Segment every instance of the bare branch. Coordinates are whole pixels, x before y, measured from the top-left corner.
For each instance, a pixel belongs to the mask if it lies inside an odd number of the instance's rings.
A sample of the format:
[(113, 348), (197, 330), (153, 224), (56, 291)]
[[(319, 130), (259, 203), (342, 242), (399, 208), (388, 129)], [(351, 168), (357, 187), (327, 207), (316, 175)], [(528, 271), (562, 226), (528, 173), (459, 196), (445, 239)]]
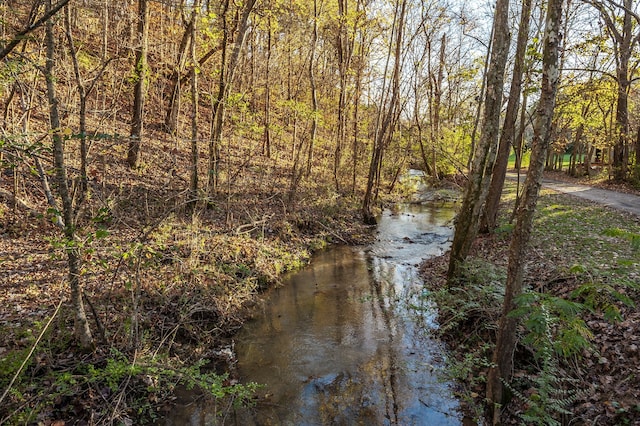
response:
[(70, 0), (61, 0), (58, 4), (45, 13), (40, 19), (30, 25), (29, 25), (15, 35), (13, 40), (7, 44), (5, 48), (0, 52), (0, 60), (4, 59), (24, 38), (28, 34), (42, 25), (58, 12), (61, 8), (65, 6)]
[(603, 70), (592, 68), (563, 68), (564, 71), (581, 71), (593, 73), (598, 73), (602, 75), (606, 76), (614, 80), (615, 81), (617, 81), (617, 76), (609, 72)]

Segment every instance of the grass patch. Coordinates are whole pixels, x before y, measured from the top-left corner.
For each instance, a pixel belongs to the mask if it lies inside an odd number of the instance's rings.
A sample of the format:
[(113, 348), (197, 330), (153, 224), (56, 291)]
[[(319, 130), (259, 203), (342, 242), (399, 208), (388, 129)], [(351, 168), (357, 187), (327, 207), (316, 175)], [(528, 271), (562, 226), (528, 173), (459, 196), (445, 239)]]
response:
[[(523, 154), (522, 158), (521, 167), (524, 168), (528, 168), (530, 163), (530, 159), (531, 153), (530, 151), (525, 151)], [(515, 167), (515, 163), (516, 157), (514, 152), (512, 151), (509, 157), (508, 164), (508, 169), (514, 169)]]

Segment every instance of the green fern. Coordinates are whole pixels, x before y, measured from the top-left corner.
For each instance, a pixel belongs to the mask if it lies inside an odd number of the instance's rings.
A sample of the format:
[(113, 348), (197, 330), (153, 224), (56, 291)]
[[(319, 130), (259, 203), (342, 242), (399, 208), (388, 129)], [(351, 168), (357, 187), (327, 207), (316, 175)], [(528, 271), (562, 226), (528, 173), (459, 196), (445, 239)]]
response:
[[(546, 304), (542, 303), (537, 313), (540, 329), (540, 333), (535, 340), (536, 357), (540, 363), (540, 372), (536, 375), (529, 375), (524, 378), (529, 382), (528, 388), (535, 389), (530, 395), (525, 395), (508, 382), (504, 385), (518, 398), (524, 401), (527, 408), (520, 416), (525, 424), (552, 426), (561, 425), (559, 418), (565, 415), (571, 415), (570, 407), (579, 399), (583, 397), (583, 392), (577, 390), (577, 380), (565, 376), (559, 366), (558, 345), (551, 330), (557, 326), (557, 316), (553, 315)], [(568, 329), (575, 332), (575, 328)], [(561, 336), (566, 339), (567, 335)]]
[[(545, 348), (550, 341), (552, 349), (559, 355), (566, 357), (578, 354), (590, 346), (590, 341), (594, 336), (584, 321), (578, 314), (587, 309), (587, 305), (577, 302), (568, 300), (547, 294), (530, 291), (522, 294), (516, 300), (517, 308), (511, 312), (510, 316), (524, 319), (524, 325), (527, 330), (523, 341), (534, 349), (534, 353), (541, 354), (540, 349)], [(547, 336), (551, 332), (551, 337)]]

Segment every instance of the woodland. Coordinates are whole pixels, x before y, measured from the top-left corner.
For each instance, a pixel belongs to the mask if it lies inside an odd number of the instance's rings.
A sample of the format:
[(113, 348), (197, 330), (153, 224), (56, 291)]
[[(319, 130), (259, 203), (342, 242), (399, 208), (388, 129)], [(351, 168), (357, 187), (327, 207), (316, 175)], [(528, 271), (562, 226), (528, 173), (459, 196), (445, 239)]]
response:
[[(171, 408), (176, 387), (198, 388), (224, 410), (257, 402), (256, 385), (241, 383), (234, 374), (232, 340), (265, 289), (277, 284), (283, 273), (303, 267), (313, 252), (332, 244), (366, 244), (375, 238), (376, 217), (384, 206), (408, 198), (399, 179), (409, 168), (422, 170), (430, 187), (459, 189), (458, 214), (450, 253), (423, 263), (423, 274), (440, 310), (440, 337), (453, 349), (450, 370), (469, 416), (488, 424), (640, 424), (640, 319), (635, 305), (640, 299), (640, 219), (540, 189), (543, 175), (634, 193), (640, 188), (640, 112), (636, 105), (640, 58), (640, 4), (633, 0), (497, 0), (493, 2), (426, 0), (2, 0), (0, 10), (0, 424), (151, 424)], [(527, 173), (522, 186), (504, 180), (508, 168)]]

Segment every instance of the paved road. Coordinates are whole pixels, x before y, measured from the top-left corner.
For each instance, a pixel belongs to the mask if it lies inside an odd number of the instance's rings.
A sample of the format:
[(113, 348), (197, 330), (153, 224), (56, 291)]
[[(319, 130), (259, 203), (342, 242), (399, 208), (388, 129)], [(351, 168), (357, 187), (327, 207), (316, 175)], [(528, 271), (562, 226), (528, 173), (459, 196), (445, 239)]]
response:
[[(632, 213), (640, 217), (640, 196), (591, 187), (589, 186), (564, 182), (556, 181), (549, 179), (543, 179), (543, 186), (559, 192), (568, 194), (603, 204), (612, 208)], [(507, 173), (507, 177), (513, 180), (517, 179), (517, 173)], [(522, 174), (520, 178), (522, 183), (526, 175)]]

